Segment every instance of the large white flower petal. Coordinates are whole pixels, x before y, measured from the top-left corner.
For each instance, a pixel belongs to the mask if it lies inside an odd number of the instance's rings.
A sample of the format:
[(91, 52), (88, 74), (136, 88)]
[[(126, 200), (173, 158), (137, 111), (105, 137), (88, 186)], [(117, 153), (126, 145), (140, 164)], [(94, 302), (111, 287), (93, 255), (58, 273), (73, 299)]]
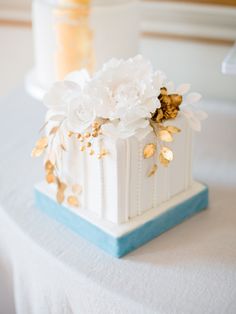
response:
[(199, 120), (203, 120), (207, 119), (208, 115), (205, 111), (199, 110), (197, 111), (195, 111), (195, 115)]
[(183, 95), (187, 93), (190, 89), (191, 85), (187, 83), (183, 84), (182, 84), (177, 87), (176, 92), (178, 94)]
[(169, 94), (174, 93), (175, 89), (174, 82), (170, 81), (166, 83), (165, 86), (166, 87)]
[(48, 92), (44, 95), (43, 102), (49, 109), (57, 111), (64, 110), (65, 110), (68, 103), (73, 97), (73, 95), (80, 92), (80, 89), (77, 83), (66, 81), (57, 81), (59, 82), (55, 82)]
[(83, 69), (79, 71), (74, 71), (66, 75), (65, 80), (66, 81), (68, 81), (73, 82), (77, 84), (82, 88), (84, 88), (85, 84), (90, 80), (90, 76), (87, 70), (85, 69)]
[(193, 104), (199, 101), (200, 101), (201, 97), (202, 98), (201, 94), (200, 94), (196, 92), (193, 92), (191, 93), (186, 96), (186, 101), (185, 99), (186, 104)]

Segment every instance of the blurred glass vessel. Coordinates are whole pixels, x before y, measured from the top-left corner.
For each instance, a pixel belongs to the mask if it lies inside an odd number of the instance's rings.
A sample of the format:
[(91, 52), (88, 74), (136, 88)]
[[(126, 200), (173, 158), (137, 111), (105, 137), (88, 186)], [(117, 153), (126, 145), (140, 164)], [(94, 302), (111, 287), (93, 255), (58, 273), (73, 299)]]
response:
[(138, 51), (139, 25), (139, 1), (135, 0), (33, 0), (32, 13), (35, 55), (35, 67), (28, 80), (32, 85), (36, 85), (43, 90), (47, 90), (55, 80), (60, 80), (64, 78), (66, 74), (72, 71), (85, 68), (92, 72), (101, 67), (104, 62), (113, 57), (120, 58), (126, 58), (134, 56)]

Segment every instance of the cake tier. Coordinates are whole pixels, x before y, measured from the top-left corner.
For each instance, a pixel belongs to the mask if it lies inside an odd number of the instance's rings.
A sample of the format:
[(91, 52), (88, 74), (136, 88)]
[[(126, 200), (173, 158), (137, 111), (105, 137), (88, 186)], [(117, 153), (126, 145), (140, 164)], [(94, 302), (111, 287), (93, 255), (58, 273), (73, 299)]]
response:
[(77, 0), (78, 8), (74, 6), (70, 7), (70, 1), (59, 2), (49, 0), (47, 1), (33, 0), (32, 15), (34, 37), (35, 63), (34, 79), (43, 90), (47, 90), (51, 86), (54, 81), (63, 79), (65, 74), (85, 67), (90, 71), (98, 69), (110, 58), (127, 58), (135, 55), (138, 51), (139, 21), (137, 1), (100, 1), (92, 2), (91, 6), (81, 9)]
[[(99, 159), (95, 156), (90, 156), (88, 151), (82, 152), (80, 150), (81, 144), (76, 137), (67, 138), (65, 144), (67, 149), (60, 167), (62, 169), (61, 176), (64, 180), (70, 184), (78, 184), (82, 186), (82, 193), (80, 196), (80, 205), (82, 209), (90, 212), (104, 219), (118, 224), (128, 222), (130, 218), (133, 218), (142, 214), (170, 199), (173, 196), (188, 189), (192, 185), (191, 164), (191, 142), (192, 132), (185, 118), (180, 115), (174, 121), (174, 125), (180, 128), (181, 132), (175, 135), (173, 143), (167, 143), (174, 153), (174, 159), (167, 168), (161, 165), (158, 159), (160, 147), (158, 145), (156, 136), (152, 133), (148, 134), (144, 139), (140, 141), (135, 137), (131, 137), (125, 140), (120, 139), (116, 140), (107, 137), (94, 139), (93, 149), (98, 152), (105, 148), (109, 153), (104, 157)], [(157, 152), (151, 158), (145, 159), (143, 155), (143, 149), (147, 143), (157, 143)], [(147, 176), (155, 163), (158, 167), (157, 172), (151, 176)], [(169, 121), (168, 125), (172, 125)]]

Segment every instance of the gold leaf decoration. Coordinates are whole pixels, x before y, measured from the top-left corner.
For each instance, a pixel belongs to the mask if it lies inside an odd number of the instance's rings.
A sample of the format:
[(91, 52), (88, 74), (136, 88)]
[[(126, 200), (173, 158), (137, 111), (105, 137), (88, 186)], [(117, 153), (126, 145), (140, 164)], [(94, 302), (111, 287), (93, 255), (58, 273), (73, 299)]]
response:
[(56, 181), (55, 177), (53, 173), (48, 173), (46, 176), (46, 180), (48, 184), (51, 184), (55, 182)]
[(77, 184), (73, 184), (72, 187), (72, 192), (75, 194), (81, 194), (82, 190), (82, 189), (81, 185)]
[(166, 159), (164, 157), (162, 153), (160, 153), (159, 158), (161, 164), (166, 167), (169, 165), (169, 161)]
[(34, 147), (31, 153), (31, 157), (39, 157), (41, 154), (42, 156), (42, 154), (44, 151), (44, 149), (40, 149), (35, 147), (35, 149)]
[(103, 148), (102, 150), (101, 148), (101, 150), (97, 157), (99, 158), (97, 159), (102, 159), (100, 158), (105, 157), (108, 153), (108, 151), (107, 150)]
[(56, 126), (54, 127), (50, 130), (49, 136), (50, 135), (56, 134), (59, 129), (59, 126)]
[(148, 178), (149, 177), (153, 176), (156, 172), (158, 168), (157, 164), (154, 164), (150, 170), (148, 174)]
[(153, 143), (148, 143), (150, 144), (146, 144), (143, 151), (143, 157), (146, 159), (150, 158), (155, 154), (156, 150), (156, 145)]
[(67, 135), (69, 138), (73, 136), (71, 135), (75, 134), (71, 131), (69, 131), (68, 130)]
[(161, 154), (166, 160), (171, 161), (173, 160), (173, 153), (171, 149), (165, 146), (161, 148)]
[(48, 143), (48, 139), (47, 137), (43, 137), (39, 139), (36, 143), (35, 147), (39, 149), (43, 149), (47, 147)]
[(171, 126), (166, 126), (166, 130), (171, 133), (174, 134), (178, 133), (182, 130), (178, 128), (179, 127)]
[(65, 148), (64, 144), (60, 144), (61, 149), (64, 151), (66, 151), (66, 146)]
[(36, 142), (35, 146), (32, 151), (31, 154), (32, 157), (39, 157), (44, 151), (48, 144), (48, 139), (47, 137), (43, 137), (41, 138)]
[(68, 195), (67, 201), (69, 205), (75, 207), (79, 207), (79, 202), (76, 196), (72, 195), (70, 195), (69, 197)]
[(173, 137), (169, 131), (164, 129), (162, 130), (160, 130), (159, 133), (160, 140), (166, 142), (171, 142), (173, 141)]
[(66, 190), (67, 186), (68, 185), (63, 182), (59, 180), (61, 179), (57, 178), (56, 177), (57, 181), (56, 179), (57, 183), (58, 189), (64, 192)]
[(54, 170), (54, 166), (50, 160), (47, 160), (45, 164), (45, 168), (46, 172), (52, 172)]

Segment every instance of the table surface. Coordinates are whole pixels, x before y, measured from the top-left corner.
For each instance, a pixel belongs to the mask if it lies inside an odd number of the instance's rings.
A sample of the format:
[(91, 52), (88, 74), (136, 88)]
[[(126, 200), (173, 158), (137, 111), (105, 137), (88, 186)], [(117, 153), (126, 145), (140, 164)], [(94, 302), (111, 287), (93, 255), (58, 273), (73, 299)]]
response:
[(6, 259), (10, 266), (13, 278), (14, 300), (17, 313), (48, 313), (52, 314), (69, 313), (169, 313), (236, 313), (236, 148), (235, 144), (236, 130), (236, 104), (217, 101), (206, 101), (198, 106), (205, 108), (209, 115), (201, 133), (195, 136), (194, 145), (194, 174), (195, 178), (209, 185), (210, 195), (210, 204), (209, 209), (193, 217), (121, 259), (113, 258), (37, 210), (34, 205), (33, 192), (33, 184), (42, 179), (43, 169), (42, 160), (31, 159), (30, 152), (38, 135), (38, 131), (43, 123), (45, 111), (42, 105), (28, 96), (22, 87), (15, 91), (0, 103), (0, 257), (0, 261)]

